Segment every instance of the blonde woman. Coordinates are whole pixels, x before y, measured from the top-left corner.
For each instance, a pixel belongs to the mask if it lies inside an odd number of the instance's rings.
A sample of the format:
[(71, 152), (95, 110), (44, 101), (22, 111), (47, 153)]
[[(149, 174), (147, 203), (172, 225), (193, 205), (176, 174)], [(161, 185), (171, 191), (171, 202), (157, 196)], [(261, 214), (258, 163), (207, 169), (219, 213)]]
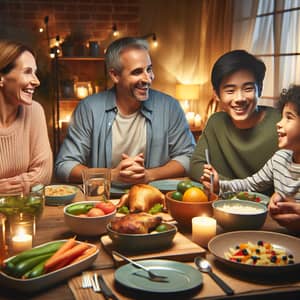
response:
[(45, 115), (42, 106), (32, 99), (35, 89), (41, 84), (36, 74), (37, 68), (34, 53), (27, 47), (23, 45), (12, 41), (0, 40), (0, 193), (16, 193), (29, 191), (33, 184), (38, 183), (48, 184), (51, 180), (53, 163), (52, 153), (48, 137)]

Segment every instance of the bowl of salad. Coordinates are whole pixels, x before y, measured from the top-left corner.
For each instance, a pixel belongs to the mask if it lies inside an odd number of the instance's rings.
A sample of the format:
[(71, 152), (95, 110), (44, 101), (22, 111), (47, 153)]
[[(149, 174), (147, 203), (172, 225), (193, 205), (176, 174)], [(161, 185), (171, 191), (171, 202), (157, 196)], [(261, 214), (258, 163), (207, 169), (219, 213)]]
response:
[(25, 194), (24, 193), (16, 194), (4, 194), (0, 195), (0, 213), (4, 214), (8, 219), (11, 217), (22, 214), (25, 215), (34, 216), (37, 220), (41, 217), (44, 209), (45, 203), (44, 190), (44, 186), (41, 184), (37, 184), (31, 188), (31, 191)]

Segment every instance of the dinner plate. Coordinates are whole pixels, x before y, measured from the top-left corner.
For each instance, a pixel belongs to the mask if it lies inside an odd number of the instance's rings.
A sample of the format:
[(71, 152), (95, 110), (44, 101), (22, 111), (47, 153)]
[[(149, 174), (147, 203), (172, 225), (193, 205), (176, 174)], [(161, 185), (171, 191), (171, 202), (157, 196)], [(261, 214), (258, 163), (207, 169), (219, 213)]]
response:
[[(99, 252), (99, 248), (90, 256), (79, 261), (79, 262), (68, 265), (62, 268), (57, 270), (40, 276), (35, 278), (24, 279), (12, 277), (1, 271), (0, 272), (0, 285), (6, 288), (9, 288), (17, 290), (21, 292), (30, 293), (34, 293), (38, 291), (42, 290), (57, 283), (65, 280), (88, 268), (94, 262)], [(38, 247), (43, 246), (57, 241), (54, 241), (37, 246)], [(91, 247), (97, 247), (92, 244), (87, 244)], [(77, 241), (77, 245), (82, 242)], [(68, 240), (66, 240), (60, 240), (64, 242)]]
[[(169, 179), (165, 179), (167, 180), (159, 180), (150, 182), (149, 185), (156, 187), (158, 189), (163, 192), (167, 192), (176, 190), (177, 188), (178, 183), (183, 180)], [(201, 183), (193, 181), (191, 181), (194, 186), (197, 186), (202, 188), (203, 186)]]
[[(266, 206), (268, 205), (270, 200), (269, 196), (257, 192), (235, 192), (227, 191), (229, 192), (225, 192), (221, 195), (220, 196), (221, 199), (228, 200), (236, 199), (241, 200), (245, 200), (258, 202), (266, 205)], [(249, 198), (247, 197), (238, 197), (238, 194), (241, 193), (247, 193), (249, 194)], [(254, 198), (256, 200), (251, 200)]]
[[(289, 235), (272, 232), (262, 231), (235, 231), (218, 235), (208, 242), (208, 249), (215, 257), (219, 261), (229, 267), (241, 271), (263, 274), (273, 274), (277, 272), (288, 271), (300, 270), (300, 239)], [(275, 247), (284, 248), (288, 254), (292, 254), (294, 257), (294, 264), (290, 264), (281, 266), (271, 266), (249, 265), (227, 260), (224, 253), (228, 251), (230, 247), (234, 248), (237, 244), (250, 242), (257, 244), (258, 240), (271, 243)]]
[(117, 269), (115, 273), (115, 279), (117, 283), (131, 289), (142, 292), (158, 293), (162, 294), (188, 292), (201, 286), (203, 281), (202, 275), (199, 271), (192, 267), (183, 263), (167, 260), (152, 259), (154, 260), (145, 260), (137, 261), (142, 265), (150, 268), (154, 272), (159, 275), (164, 275), (168, 277), (168, 282), (156, 282), (149, 280), (148, 274), (144, 271), (137, 268), (130, 264), (127, 264)]

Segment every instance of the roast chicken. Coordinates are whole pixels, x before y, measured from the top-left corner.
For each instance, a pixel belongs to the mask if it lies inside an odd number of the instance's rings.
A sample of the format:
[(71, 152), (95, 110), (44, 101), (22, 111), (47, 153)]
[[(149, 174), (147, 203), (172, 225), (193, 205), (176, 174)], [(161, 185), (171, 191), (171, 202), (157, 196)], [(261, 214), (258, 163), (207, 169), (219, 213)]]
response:
[(116, 231), (120, 233), (139, 234), (146, 234), (150, 232), (156, 228), (162, 222), (162, 218), (160, 216), (156, 216), (143, 212), (139, 212), (141, 213), (134, 213), (126, 215), (122, 217), (118, 217), (114, 218), (111, 222), (111, 228), (115, 231)]
[(124, 206), (128, 206), (131, 213), (132, 212), (148, 212), (154, 205), (158, 203), (162, 204), (164, 208), (166, 207), (165, 202), (165, 198), (164, 194), (160, 192), (157, 188), (146, 184), (138, 184), (131, 187), (128, 194), (123, 195), (120, 200), (117, 206), (119, 207)]

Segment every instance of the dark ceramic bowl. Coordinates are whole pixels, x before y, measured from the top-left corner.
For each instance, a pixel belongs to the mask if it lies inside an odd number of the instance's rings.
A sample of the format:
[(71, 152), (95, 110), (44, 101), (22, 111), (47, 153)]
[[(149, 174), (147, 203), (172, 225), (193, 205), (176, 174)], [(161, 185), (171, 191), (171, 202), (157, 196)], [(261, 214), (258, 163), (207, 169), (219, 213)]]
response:
[(110, 222), (107, 226), (107, 231), (108, 235), (112, 241), (114, 249), (122, 250), (128, 252), (145, 252), (154, 250), (158, 250), (171, 247), (174, 238), (177, 231), (177, 227), (172, 224), (163, 223), (168, 227), (166, 231), (150, 233), (146, 234), (130, 234), (120, 233), (115, 231), (111, 229), (111, 225)]

